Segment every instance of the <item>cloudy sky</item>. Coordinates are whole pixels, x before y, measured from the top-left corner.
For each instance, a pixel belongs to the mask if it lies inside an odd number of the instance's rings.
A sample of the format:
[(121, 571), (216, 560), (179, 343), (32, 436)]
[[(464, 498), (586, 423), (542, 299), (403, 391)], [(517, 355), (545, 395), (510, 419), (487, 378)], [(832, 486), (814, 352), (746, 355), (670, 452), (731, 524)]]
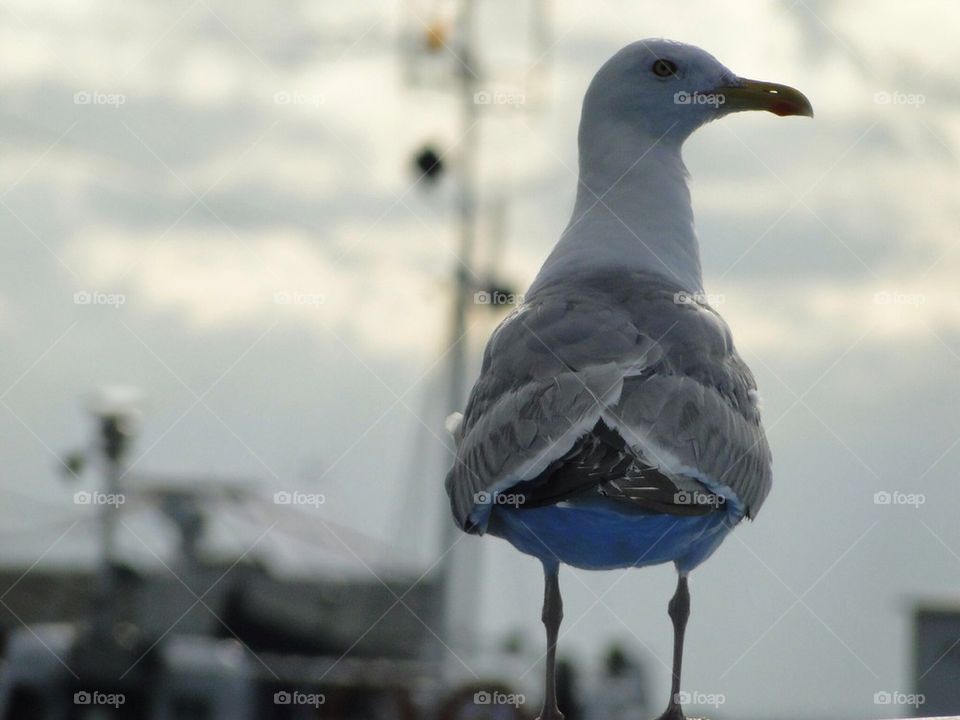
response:
[[(457, 265), (452, 184), (416, 185), (409, 159), (421, 144), (433, 143), (455, 167), (462, 136), (456, 100), (441, 82), (460, 62), (442, 49), (413, 84), (399, 49), (450, 12), (450, 3), (283, 2), (244, 8), (225, 0), (176, 0), (169, 3), (6, 0), (0, 25), (0, 340), (1, 518), (6, 562), (53, 563), (93, 558), (89, 513), (72, 502), (78, 485), (63, 482), (58, 456), (92, 440), (81, 397), (104, 382), (139, 386), (146, 400), (131, 473), (209, 473), (259, 478), (264, 496), (282, 489), (325, 494), (317, 515), (382, 559), (394, 556), (425, 570), (438, 556), (443, 504), (445, 381), (452, 271)], [(493, 267), (508, 284), (524, 288), (567, 221), (575, 189), (575, 138), (581, 95), (599, 63), (630, 40), (658, 35), (701, 45), (741, 75), (795, 85), (811, 97), (817, 120), (741, 114), (704, 128), (686, 146), (707, 286), (758, 378), (775, 459), (775, 488), (756, 523), (740, 529), (694, 578), (685, 686), (727, 698), (717, 717), (890, 717), (903, 710), (873, 704), (874, 692), (912, 690), (910, 610), (916, 600), (955, 592), (960, 576), (960, 528), (955, 524), (960, 443), (960, 252), (957, 239), (960, 95), (955, 84), (957, 8), (944, 0), (913, 3), (747, 2), (736, 4), (566, 0), (549, 9), (545, 44), (529, 49), (519, 3), (491, 0), (478, 25), (486, 87), (519, 93), (525, 103), (494, 107), (477, 126), (482, 203), (503, 208), (503, 243), (496, 253), (486, 223), (475, 268)], [(562, 573), (567, 616), (561, 647), (589, 662), (614, 638), (647, 658), (657, 688), (667, 688), (671, 636), (665, 608), (674, 583), (670, 567), (621, 574)], [(538, 564), (487, 538), (476, 564), (484, 590), (477, 620), (487, 641), (518, 628), (540, 648)], [(484, 339), (502, 316), (478, 306), (470, 312), (469, 354), (474, 374)], [(255, 522), (237, 531), (241, 552), (266, 529)], [(915, 504), (874, 502), (878, 492), (917, 496)], [(271, 532), (261, 551), (284, 553), (283, 534)], [(124, 552), (143, 556), (140, 540), (123, 537)]]

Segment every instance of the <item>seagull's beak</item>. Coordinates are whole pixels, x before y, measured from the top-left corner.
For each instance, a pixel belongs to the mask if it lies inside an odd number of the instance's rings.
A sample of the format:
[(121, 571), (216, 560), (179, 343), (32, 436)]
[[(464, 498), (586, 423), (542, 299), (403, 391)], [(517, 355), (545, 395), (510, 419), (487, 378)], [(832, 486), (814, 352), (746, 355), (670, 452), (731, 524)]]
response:
[(735, 83), (717, 88), (714, 93), (723, 97), (723, 103), (720, 108), (723, 113), (751, 110), (765, 110), (780, 116), (799, 116), (814, 117), (812, 106), (806, 96), (794, 88), (784, 85), (768, 82), (740, 78)]

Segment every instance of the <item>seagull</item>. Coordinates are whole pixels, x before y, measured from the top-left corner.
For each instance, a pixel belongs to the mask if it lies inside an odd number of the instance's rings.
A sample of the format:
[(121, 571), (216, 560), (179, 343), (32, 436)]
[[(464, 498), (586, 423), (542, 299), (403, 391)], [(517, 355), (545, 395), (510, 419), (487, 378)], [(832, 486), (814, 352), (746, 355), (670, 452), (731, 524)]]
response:
[(688, 573), (707, 559), (742, 518), (755, 518), (772, 485), (771, 453), (763, 430), (755, 378), (735, 349), (729, 327), (707, 300), (681, 145), (699, 126), (733, 112), (762, 109), (780, 116), (813, 116), (812, 105), (802, 93), (789, 86), (740, 78), (702, 49), (673, 41), (650, 38), (627, 45), (601, 67), (586, 90), (579, 128), (579, 183), (571, 220), (520, 304), (491, 335), (465, 410), (447, 421), (456, 445), (456, 459), (445, 480), (454, 520), (463, 532), (498, 536), (543, 564), (545, 585), (542, 615), (547, 641), (545, 691), (540, 720), (563, 720), (556, 702), (555, 655), (563, 611), (558, 579), (560, 563), (590, 571), (674, 563), (678, 576), (676, 590), (667, 607), (674, 631), (672, 686), (668, 705), (660, 720), (683, 720), (680, 685), (685, 628), (690, 608)]

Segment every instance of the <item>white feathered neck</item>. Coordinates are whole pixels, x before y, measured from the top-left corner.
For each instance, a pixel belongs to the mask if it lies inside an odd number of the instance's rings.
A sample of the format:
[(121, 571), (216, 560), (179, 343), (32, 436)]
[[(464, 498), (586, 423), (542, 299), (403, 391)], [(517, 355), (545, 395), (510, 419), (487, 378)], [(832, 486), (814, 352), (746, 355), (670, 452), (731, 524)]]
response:
[(686, 169), (681, 156), (681, 145), (687, 133), (671, 133), (659, 138), (650, 137), (639, 129), (608, 119), (592, 117), (585, 112), (579, 131), (579, 180), (576, 202), (569, 224), (541, 269), (530, 290), (530, 296), (547, 283), (591, 269), (608, 267), (644, 270), (660, 274), (692, 293), (703, 293), (702, 276)]

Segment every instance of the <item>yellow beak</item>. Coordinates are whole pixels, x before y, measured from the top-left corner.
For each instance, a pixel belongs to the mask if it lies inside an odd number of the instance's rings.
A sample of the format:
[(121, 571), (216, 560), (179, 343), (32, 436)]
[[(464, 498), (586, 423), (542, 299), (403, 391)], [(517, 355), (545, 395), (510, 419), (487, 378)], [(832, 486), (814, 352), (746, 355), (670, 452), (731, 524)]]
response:
[(800, 116), (813, 117), (814, 113), (810, 102), (800, 91), (785, 85), (741, 78), (738, 84), (719, 87), (712, 92), (723, 98), (722, 111), (731, 112), (750, 110), (765, 110), (780, 116)]

